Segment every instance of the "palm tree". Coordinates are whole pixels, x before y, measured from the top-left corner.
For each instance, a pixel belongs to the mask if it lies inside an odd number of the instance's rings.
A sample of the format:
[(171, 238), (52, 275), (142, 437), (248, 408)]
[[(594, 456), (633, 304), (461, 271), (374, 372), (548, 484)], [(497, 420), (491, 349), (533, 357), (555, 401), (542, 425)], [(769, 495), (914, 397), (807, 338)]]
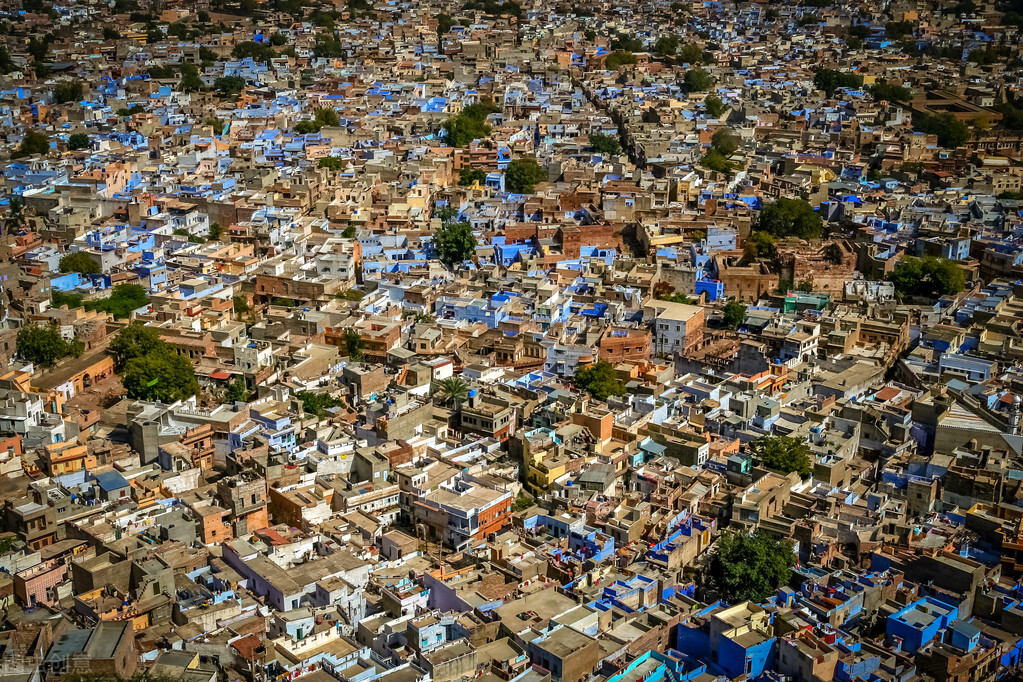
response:
[(444, 405), (451, 405), (458, 404), (466, 400), (468, 396), (468, 384), (460, 378), (456, 377), (450, 377), (439, 381), (433, 395), (440, 398), (440, 402)]

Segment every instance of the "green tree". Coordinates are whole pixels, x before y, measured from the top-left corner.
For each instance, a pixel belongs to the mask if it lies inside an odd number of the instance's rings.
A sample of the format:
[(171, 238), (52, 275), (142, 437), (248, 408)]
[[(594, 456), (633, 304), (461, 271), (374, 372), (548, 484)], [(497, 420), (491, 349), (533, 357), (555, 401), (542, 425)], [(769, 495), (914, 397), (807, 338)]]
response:
[(718, 149), (711, 148), (706, 155), (702, 158), (700, 163), (704, 167), (716, 172), (729, 173), (735, 168), (734, 164), (727, 159)]
[(168, 403), (186, 399), (199, 393), (199, 387), (191, 361), (173, 352), (151, 352), (127, 361), (121, 381), (129, 398), (138, 400), (157, 401)]
[(214, 80), (213, 86), (215, 90), (227, 96), (233, 96), (238, 94), (245, 88), (245, 81), (242, 77), (236, 76), (223, 76)]
[(344, 45), (338, 40), (332, 36), (317, 35), (313, 51), (315, 57), (320, 58), (335, 59), (344, 56), (346, 52)]
[(190, 33), (189, 27), (185, 24), (181, 22), (173, 22), (168, 25), (167, 30), (167, 34), (175, 37), (179, 39), (179, 41), (187, 41), (189, 37)]
[(341, 237), (348, 239), (354, 239), (357, 235), (357, 230), (355, 226), (350, 224), (345, 229), (342, 233)]
[(804, 280), (799, 282), (797, 286), (797, 290), (804, 293), (813, 293), (813, 283), (809, 281)]
[(233, 298), (233, 306), (236, 314), (241, 315), (249, 312), (250, 308), (247, 297), (240, 295), (235, 295)]
[(221, 239), (223, 233), (223, 229), (221, 225), (216, 222), (211, 222), (209, 229), (209, 235), (210, 239), (215, 241)]
[(915, 28), (912, 22), (908, 21), (901, 21), (897, 22), (893, 21), (885, 24), (885, 32), (887, 37), (893, 40), (898, 40), (905, 36), (912, 36), (913, 32)]
[(574, 380), (577, 387), (589, 393), (596, 399), (600, 401), (606, 401), (609, 396), (624, 396), (627, 391), (626, 387), (615, 371), (611, 363), (602, 360), (590, 366), (578, 368), (575, 374)]
[(17, 151), (13, 156), (16, 158), (38, 154), (45, 154), (49, 152), (50, 146), (49, 137), (42, 133), (34, 130), (27, 130)]
[(760, 259), (767, 259), (772, 260), (777, 257), (777, 250), (774, 239), (769, 233), (757, 231), (753, 233), (744, 245), (744, 261), (747, 263)]
[(546, 173), (534, 158), (521, 158), (512, 160), (508, 165), (505, 171), (505, 189), (510, 192), (518, 194), (527, 194), (532, 193), (536, 184), (546, 179)]
[(476, 237), (473, 235), (471, 225), (467, 222), (443, 223), (441, 228), (434, 234), (434, 249), (438, 259), (449, 267), (466, 260), (472, 257), (478, 244)]
[(715, 80), (708, 72), (701, 68), (688, 69), (683, 80), (684, 89), (688, 92), (701, 92), (706, 91), (713, 87)]
[(356, 331), (352, 329), (346, 329), (342, 337), (349, 359), (354, 362), (363, 362), (365, 358), (364, 347), (362, 339)]
[(60, 360), (66, 357), (79, 357), (84, 350), (84, 344), (76, 338), (71, 341), (65, 339), (56, 325), (40, 326), (34, 324), (20, 328), (16, 338), (16, 353), (18, 357), (37, 366), (52, 367)]
[(675, 56), (679, 48), (679, 41), (677, 36), (668, 34), (658, 38), (654, 45), (654, 52), (660, 56), (671, 57)]
[(452, 406), (460, 404), (466, 400), (468, 396), (468, 384), (462, 379), (458, 377), (449, 377), (438, 382), (433, 392), (433, 396), (443, 405), (448, 406)]
[(88, 135), (84, 133), (76, 133), (69, 136), (67, 143), (69, 149), (74, 150), (79, 150), (88, 148), (90, 145), (90, 140)]
[(321, 107), (316, 110), (314, 118), (315, 122), (321, 127), (336, 127), (340, 124), (340, 120), (335, 110), (328, 107)]
[(121, 284), (114, 287), (111, 296), (104, 298), (85, 302), (85, 310), (111, 313), (117, 319), (128, 318), (134, 310), (141, 308), (149, 303), (149, 294), (143, 286), (135, 284)]
[(446, 136), (446, 143), (454, 147), (464, 147), (477, 139), (485, 138), (490, 133), (491, 127), (485, 123), (489, 114), (499, 112), (500, 108), (489, 99), (479, 103), (475, 103), (467, 107), (455, 117), (448, 120), (444, 125)]
[(857, 88), (862, 86), (863, 82), (863, 76), (856, 74), (827, 69), (820, 69), (815, 72), (813, 83), (816, 88), (824, 91), (828, 97), (833, 96), (837, 88)]
[(534, 502), (533, 498), (523, 491), (520, 491), (517, 496), (512, 508), (513, 513), (525, 510), (533, 506)]
[(708, 116), (715, 118), (719, 118), (724, 114), (727, 109), (721, 99), (715, 95), (709, 95), (705, 98), (704, 103)]
[(443, 13), (438, 13), (435, 18), (436, 18), (438, 23), (437, 30), (438, 36), (448, 33), (451, 29), (454, 23), (453, 19), (450, 15)]
[(711, 144), (713, 148), (720, 152), (723, 156), (728, 157), (734, 154), (739, 148), (741, 141), (739, 137), (728, 128), (723, 127), (716, 130), (712, 136)]
[(319, 159), (317, 164), (318, 168), (325, 168), (334, 172), (340, 172), (346, 167), (347, 163), (345, 160), (339, 157), (327, 156)]
[(604, 155), (611, 156), (617, 156), (623, 151), (617, 135), (608, 135), (600, 133), (594, 133), (589, 135), (589, 145), (594, 152)]
[(270, 38), (270, 42), (272, 46), (285, 46), (288, 42), (288, 38), (284, 34), (279, 31), (277, 31), (272, 34)]
[(51, 38), (48, 34), (40, 37), (34, 36), (30, 38), (27, 46), (27, 50), (32, 56), (36, 62), (40, 62), (46, 59)]
[(898, 294), (902, 296), (917, 296), (934, 298), (958, 293), (964, 289), (966, 284), (965, 276), (960, 266), (954, 261), (932, 257), (917, 258), (907, 257), (898, 262), (888, 277), (893, 284)]
[(783, 436), (764, 436), (753, 441), (749, 445), (749, 450), (757, 464), (785, 474), (794, 472), (804, 479), (809, 478), (812, 474), (812, 454), (808, 445), (800, 439)]
[(816, 239), (821, 236), (823, 229), (823, 222), (819, 214), (805, 200), (782, 197), (770, 204), (764, 206), (759, 217), (758, 225), (760, 230), (777, 237), (795, 236), (804, 239)]
[(295, 394), (296, 398), (302, 401), (302, 407), (304, 412), (322, 419), (326, 417), (329, 409), (340, 407), (343, 403), (326, 393), (317, 393), (306, 391), (300, 391)]
[(681, 304), (692, 305), (694, 301), (687, 295), (682, 293), (674, 292), (672, 293), (660, 294), (656, 295), (659, 300)]
[(271, 46), (263, 43), (257, 43), (253, 41), (243, 41), (235, 46), (232, 50), (232, 57), (236, 59), (242, 59), (249, 58), (258, 63), (264, 63), (268, 62), (276, 57), (276, 53)]
[(184, 63), (181, 68), (181, 75), (180, 86), (183, 92), (187, 92), (200, 91), (203, 87), (203, 83), (199, 75), (198, 67), (190, 63)]
[(113, 358), (115, 372), (122, 373), (131, 360), (153, 353), (165, 353), (172, 352), (162, 340), (157, 329), (142, 324), (138, 322), (134, 322), (121, 328), (110, 342), (107, 349)]
[(679, 48), (677, 54), (679, 62), (692, 65), (703, 63), (704, 59), (703, 51), (696, 43), (687, 43)]
[(82, 307), (83, 303), (83, 295), (57, 290), (52, 290), (51, 297), (52, 304), (56, 309), (66, 305), (69, 310)]
[(249, 398), (249, 392), (245, 382), (244, 378), (240, 376), (236, 376), (233, 382), (230, 384), (225, 393), (224, 400), (227, 403), (242, 402), (248, 402)]
[(970, 136), (969, 126), (965, 122), (958, 120), (952, 112), (942, 112), (937, 114), (926, 114), (918, 117), (914, 122), (914, 130), (918, 132), (936, 135), (939, 145), (948, 148), (957, 148), (966, 142)]
[(868, 89), (874, 101), (907, 102), (912, 98), (912, 91), (906, 87), (890, 84), (883, 80), (880, 80)]
[(748, 601), (761, 602), (768, 598), (780, 587), (788, 583), (795, 558), (791, 541), (775, 539), (765, 531), (758, 528), (751, 534), (741, 531), (730, 532), (722, 535), (718, 542), (718, 554), (712, 559), (711, 576), (725, 600), (732, 604), (736, 604)]
[(722, 310), (723, 320), (726, 327), (733, 330), (737, 330), (745, 321), (747, 307), (737, 301), (732, 300), (725, 304)]
[(459, 178), (458, 182), (459, 186), (471, 186), (475, 181), (483, 185), (486, 178), (486, 172), (481, 169), (466, 167), (459, 170)]
[(0, 73), (6, 74), (18, 70), (19, 68), (12, 59), (6, 47), (0, 46)]
[(644, 51), (644, 45), (642, 40), (637, 36), (627, 34), (623, 33), (619, 33), (616, 38), (612, 40), (610, 46), (613, 51), (623, 51), (631, 53)]
[(87, 253), (83, 251), (68, 253), (60, 258), (58, 266), (61, 272), (66, 273), (71, 273), (76, 272), (85, 275), (97, 274), (101, 272), (100, 264)]
[(605, 68), (612, 71), (617, 70), (623, 66), (636, 64), (638, 60), (632, 52), (624, 50), (618, 49), (609, 54), (605, 60)]
[(177, 72), (173, 65), (153, 65), (148, 67), (147, 72), (151, 78), (158, 79), (167, 79), (174, 78)]

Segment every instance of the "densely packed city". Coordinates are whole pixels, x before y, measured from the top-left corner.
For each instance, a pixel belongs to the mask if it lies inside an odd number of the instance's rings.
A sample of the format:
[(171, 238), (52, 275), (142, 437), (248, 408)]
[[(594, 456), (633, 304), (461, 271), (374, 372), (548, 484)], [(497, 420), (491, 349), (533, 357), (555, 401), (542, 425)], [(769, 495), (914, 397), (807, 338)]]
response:
[(986, 682), (1023, 676), (1023, 0), (582, 1), (444, 0), (0, 0), (0, 682), (719, 682)]

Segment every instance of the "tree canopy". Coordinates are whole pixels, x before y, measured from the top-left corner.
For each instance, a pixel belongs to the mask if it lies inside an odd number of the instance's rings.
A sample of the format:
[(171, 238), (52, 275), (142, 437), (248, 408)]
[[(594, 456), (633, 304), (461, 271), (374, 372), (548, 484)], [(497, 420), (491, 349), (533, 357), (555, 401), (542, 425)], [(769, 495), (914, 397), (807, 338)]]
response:
[(120, 328), (108, 346), (108, 352), (113, 356), (115, 372), (121, 373), (131, 360), (154, 352), (161, 353), (172, 352), (161, 339), (157, 329), (135, 322)]
[(63, 80), (56, 85), (54, 89), (54, 98), (56, 102), (61, 104), (80, 101), (84, 95), (84, 90), (81, 81), (69, 79)]
[(70, 135), (67, 142), (68, 148), (71, 150), (79, 150), (88, 148), (90, 144), (89, 136), (84, 133), (75, 133)]
[(869, 92), (875, 101), (887, 101), (908, 102), (912, 97), (912, 91), (905, 87), (888, 83), (884, 80), (880, 80), (869, 88)]
[(520, 158), (510, 162), (505, 171), (505, 187), (508, 192), (528, 194), (533, 192), (535, 185), (546, 179), (546, 173), (534, 158)]
[(472, 257), (478, 244), (476, 237), (473, 235), (471, 225), (467, 222), (451, 222), (443, 224), (434, 236), (434, 249), (439, 260), (449, 267)]
[(597, 400), (604, 401), (611, 396), (621, 396), (626, 394), (626, 386), (618, 376), (613, 367), (608, 361), (602, 360), (592, 365), (577, 369), (574, 379), (577, 386), (591, 394)]
[(254, 61), (264, 63), (274, 59), (277, 55), (274, 49), (269, 45), (252, 41), (244, 41), (237, 44), (232, 50), (231, 54), (233, 58), (238, 59), (250, 58)]
[(863, 77), (858, 74), (827, 69), (820, 69), (815, 72), (813, 81), (814, 85), (817, 89), (823, 90), (828, 97), (832, 97), (838, 88), (857, 88), (863, 86)]
[(249, 398), (249, 392), (245, 382), (244, 378), (240, 376), (236, 376), (225, 392), (224, 400), (231, 403), (238, 402), (247, 402)]
[(133, 311), (147, 305), (150, 299), (147, 291), (143, 286), (135, 284), (121, 284), (114, 287), (112, 294), (108, 297), (85, 302), (85, 310), (111, 313), (117, 320), (129, 317)]
[(785, 474), (794, 472), (799, 474), (804, 480), (812, 475), (812, 454), (807, 444), (801, 440), (785, 436), (765, 436), (752, 441), (749, 445), (749, 450), (758, 464)]
[(758, 528), (751, 534), (741, 531), (730, 532), (722, 535), (718, 542), (718, 552), (712, 562), (711, 575), (725, 600), (733, 604), (749, 601), (760, 602), (768, 598), (781, 586), (787, 584), (791, 576), (791, 568), (794, 562), (793, 544), (788, 540), (778, 541), (766, 532)]
[(616, 70), (623, 66), (636, 64), (638, 60), (632, 52), (626, 50), (618, 49), (609, 54), (605, 61), (605, 67), (610, 70)]
[(622, 148), (617, 135), (608, 135), (600, 133), (594, 133), (589, 135), (589, 145), (594, 152), (605, 155), (614, 156), (621, 154)]
[(709, 95), (704, 99), (704, 103), (707, 115), (713, 118), (720, 118), (725, 112), (727, 108), (719, 97), (715, 95)]
[(819, 214), (805, 200), (782, 197), (770, 204), (764, 206), (759, 217), (759, 229), (771, 235), (778, 237), (795, 236), (804, 239), (815, 239), (821, 236), (823, 222)]
[(60, 360), (66, 357), (79, 357), (84, 350), (84, 344), (76, 338), (70, 341), (65, 339), (56, 325), (41, 326), (37, 325), (31, 325), (20, 328), (16, 339), (16, 352), (19, 357), (28, 362), (45, 367), (52, 367)]
[(727, 302), (722, 310), (723, 320), (726, 327), (733, 330), (738, 329), (745, 321), (747, 307), (735, 300)]
[(455, 117), (448, 120), (444, 125), (447, 143), (454, 147), (464, 147), (475, 140), (484, 138), (490, 133), (491, 127), (485, 123), (489, 114), (500, 112), (500, 107), (489, 99), (466, 107)]
[(443, 405), (456, 405), (466, 400), (468, 396), (468, 385), (464, 380), (459, 377), (448, 377), (438, 382), (432, 394), (438, 398)]
[(321, 419), (326, 417), (329, 409), (342, 406), (344, 404), (339, 400), (326, 393), (316, 393), (308, 391), (300, 391), (295, 394), (296, 398), (302, 401), (303, 411), (307, 414), (315, 416)]
[(459, 178), (458, 182), (459, 186), (471, 186), (475, 181), (482, 185), (485, 181), (486, 177), (486, 171), (477, 168), (463, 167), (459, 173)]
[(896, 263), (895, 267), (888, 276), (888, 280), (892, 282), (898, 294), (905, 296), (918, 296), (935, 298), (946, 295), (953, 295), (963, 290), (966, 285), (965, 275), (962, 269), (955, 261), (933, 257), (907, 257)]
[(97, 274), (101, 272), (100, 264), (87, 253), (82, 251), (67, 253), (60, 258), (58, 266), (61, 272), (66, 273), (72, 273), (76, 272), (85, 275)]
[(215, 79), (213, 86), (215, 90), (227, 96), (231, 96), (239, 94), (245, 88), (245, 80), (239, 76), (223, 76)]
[(715, 80), (708, 72), (701, 68), (692, 68), (687, 71), (683, 79), (683, 86), (687, 92), (702, 92), (708, 90), (714, 86)]
[(136, 357), (127, 362), (122, 377), (122, 382), (129, 398), (143, 400), (169, 403), (186, 399), (199, 393), (199, 387), (191, 361), (171, 351), (155, 351)]
[(358, 332), (353, 329), (346, 329), (342, 337), (348, 357), (353, 362), (363, 362), (365, 359), (364, 344), (362, 339)]
[(16, 158), (35, 154), (46, 154), (50, 148), (50, 144), (49, 137), (43, 133), (33, 130), (27, 130), (15, 154), (12, 155)]
[(957, 119), (952, 112), (943, 112), (936, 114), (927, 114), (917, 117), (914, 121), (914, 131), (923, 133), (936, 135), (938, 144), (947, 148), (955, 148), (965, 143), (970, 138), (970, 129), (966, 123)]

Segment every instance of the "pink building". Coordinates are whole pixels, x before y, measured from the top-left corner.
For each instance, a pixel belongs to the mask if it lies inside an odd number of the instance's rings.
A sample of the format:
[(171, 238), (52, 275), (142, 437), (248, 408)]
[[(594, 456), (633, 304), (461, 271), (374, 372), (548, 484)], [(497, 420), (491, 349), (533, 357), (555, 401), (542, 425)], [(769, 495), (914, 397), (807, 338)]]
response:
[(57, 591), (57, 586), (66, 579), (67, 567), (65, 563), (51, 560), (22, 571), (14, 575), (13, 580), (15, 597), (26, 606), (34, 606), (38, 604), (50, 604), (58, 602)]

